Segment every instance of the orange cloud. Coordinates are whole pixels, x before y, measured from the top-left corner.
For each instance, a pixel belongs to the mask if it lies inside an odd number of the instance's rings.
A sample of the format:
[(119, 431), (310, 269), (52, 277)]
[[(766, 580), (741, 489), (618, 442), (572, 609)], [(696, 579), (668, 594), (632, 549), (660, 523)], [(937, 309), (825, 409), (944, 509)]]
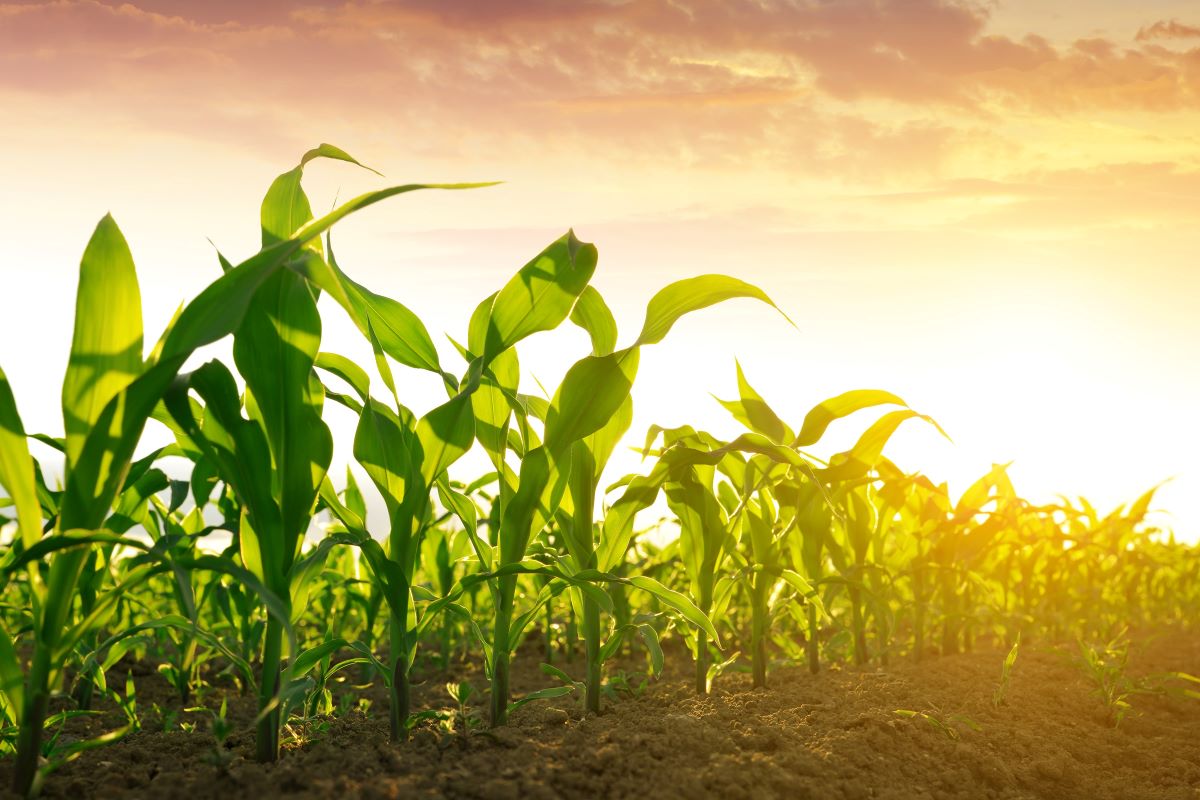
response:
[(539, 0), (235, 2), (57, 0), (49, 3), (0, 3), (0, 92), (61, 98), (85, 115), (277, 152), (292, 136), (333, 138), (339, 129), (387, 131), (411, 153), (451, 159), (468, 152), (495, 152), (502, 158), (603, 157), (629, 166), (646, 163), (788, 171), (797, 175), (885, 183), (891, 178), (952, 179), (952, 163), (967, 152), (1015, 159), (1025, 144), (1005, 128), (1007, 114), (1088, 115), (1097, 111), (1181, 114), (1200, 107), (1200, 48), (1174, 52), (1149, 40), (1183, 36), (1191, 28), (1173, 21), (1144, 27), (1134, 48), (1096, 37), (1057, 47), (1034, 32), (1020, 39), (989, 33), (989, 6), (946, 0), (844, 0), (834, 3), (800, 3), (777, 0)]
[(1138, 41), (1149, 41), (1159, 39), (1175, 39), (1200, 38), (1200, 26), (1185, 25), (1176, 20), (1160, 21), (1139, 30), (1134, 38)]

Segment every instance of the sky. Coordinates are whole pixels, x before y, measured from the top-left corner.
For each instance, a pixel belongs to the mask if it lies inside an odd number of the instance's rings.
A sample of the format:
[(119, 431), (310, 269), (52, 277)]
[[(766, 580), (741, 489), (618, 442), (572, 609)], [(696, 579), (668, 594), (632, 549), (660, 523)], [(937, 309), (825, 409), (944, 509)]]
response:
[[(270, 181), (320, 141), (336, 143), (387, 178), (330, 161), (310, 164), (305, 179), (315, 209), (389, 183), (503, 180), (501, 186), (467, 192), (412, 194), (369, 209), (335, 229), (339, 261), (352, 278), (417, 310), (450, 362), (473, 307), (568, 227), (600, 249), (595, 284), (612, 305), (626, 342), (633, 340), (649, 296), (669, 281), (704, 272), (730, 273), (761, 286), (796, 324), (748, 300), (694, 314), (642, 357), (632, 429), (689, 423), (732, 437), (738, 428), (713, 398), (736, 394), (735, 358), (753, 385), (793, 427), (820, 400), (852, 388), (887, 388), (939, 421), (954, 442), (917, 423), (901, 430), (886, 452), (900, 465), (961, 490), (994, 463), (1007, 463), (1018, 490), (1037, 501), (1084, 494), (1105, 511), (1163, 481), (1154, 522), (1194, 541), (1200, 534), (1197, 401), (1200, 370), (1200, 7), (1181, 1), (721, 0), (417, 0), (295, 3), (175, 0), (0, 2), (0, 355), (28, 429), (61, 432), (58, 389), (67, 360), (78, 259), (95, 223), (110, 210), (127, 236), (139, 269), (148, 338), (155, 339), (176, 307), (218, 275), (214, 246), (236, 261), (257, 249), (257, 207)], [(582, 332), (566, 329), (533, 337), (521, 351), (527, 391), (550, 388), (589, 347)], [(324, 348), (369, 361), (369, 349), (335, 306), (325, 309)], [(401, 393), (420, 412), (439, 401), (439, 386), (428, 376), (404, 371)], [(328, 412), (345, 461), (352, 421), (339, 409)], [(848, 446), (865, 420), (832, 429), (830, 447)], [(633, 452), (620, 453), (612, 477), (641, 466)]]

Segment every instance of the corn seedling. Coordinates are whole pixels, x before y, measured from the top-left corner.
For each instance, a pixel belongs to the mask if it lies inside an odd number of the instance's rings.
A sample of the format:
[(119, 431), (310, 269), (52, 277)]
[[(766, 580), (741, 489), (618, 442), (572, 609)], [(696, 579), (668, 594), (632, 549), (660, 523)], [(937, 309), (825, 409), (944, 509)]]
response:
[(1013, 669), (1017, 660), (1020, 641), (1019, 635), (1002, 663), (1000, 679), (992, 698), (993, 707), (998, 708), (1005, 704), (1007, 695), (1011, 682)]
[(893, 712), (896, 716), (906, 719), (918, 719), (925, 722), (952, 741), (957, 741), (961, 736), (961, 728), (966, 728), (977, 732), (982, 730), (981, 726), (972, 719), (961, 714), (954, 714), (947, 716), (935, 707), (928, 711), (919, 711), (904, 709), (900, 709)]
[(1102, 703), (1107, 723), (1112, 727), (1117, 728), (1132, 708), (1129, 698), (1138, 688), (1125, 673), (1129, 654), (1128, 643), (1124, 638), (1119, 637), (1101, 646), (1091, 645), (1080, 640), (1079, 645), (1081, 665), (1085, 676), (1092, 685), (1092, 694)]

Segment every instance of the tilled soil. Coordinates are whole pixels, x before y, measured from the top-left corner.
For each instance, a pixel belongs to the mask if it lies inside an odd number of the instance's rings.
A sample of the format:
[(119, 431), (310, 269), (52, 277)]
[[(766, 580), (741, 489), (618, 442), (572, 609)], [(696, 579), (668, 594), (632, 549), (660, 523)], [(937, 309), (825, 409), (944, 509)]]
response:
[[(50, 776), (43, 792), (49, 798), (481, 798), (960, 798), (1200, 799), (1200, 701), (1158, 692), (1132, 695), (1133, 710), (1115, 730), (1078, 664), (1075, 648), (1022, 646), (1003, 705), (992, 704), (1004, 653), (998, 650), (938, 658), (921, 664), (898, 664), (884, 670), (833, 669), (814, 676), (799, 668), (778, 668), (766, 690), (752, 690), (748, 674), (725, 674), (709, 698), (694, 696), (683, 656), (672, 659), (676, 672), (608, 705), (601, 716), (583, 717), (574, 698), (536, 702), (514, 712), (510, 726), (495, 731), (447, 732), (431, 721), (418, 726), (408, 744), (388, 744), (386, 707), (380, 687), (371, 688), (372, 713), (351, 712), (311, 731), (307, 743), (291, 742), (277, 765), (253, 762), (253, 699), (231, 695), (229, 716), (238, 729), (219, 752), (199, 713), (180, 713), (171, 731), (145, 729), (110, 747), (88, 751)], [(1132, 651), (1128, 675), (1158, 686), (1157, 677), (1173, 671), (1200, 672), (1200, 634), (1163, 633), (1139, 639)], [(158, 676), (147, 670), (139, 679), (138, 708), (177, 705)], [(450, 707), (443, 674), (415, 687), (415, 708)], [(517, 693), (548, 685), (533, 655), (518, 662), (513, 684)], [(111, 712), (88, 725), (119, 724), (121, 718)], [(9, 785), (11, 763), (0, 764), (0, 785)], [(198, 722), (196, 732), (178, 730), (179, 720)], [(933, 718), (900, 716), (898, 710), (922, 712)], [(479, 674), (457, 674), (484, 685)], [(474, 701), (486, 709), (486, 695)]]

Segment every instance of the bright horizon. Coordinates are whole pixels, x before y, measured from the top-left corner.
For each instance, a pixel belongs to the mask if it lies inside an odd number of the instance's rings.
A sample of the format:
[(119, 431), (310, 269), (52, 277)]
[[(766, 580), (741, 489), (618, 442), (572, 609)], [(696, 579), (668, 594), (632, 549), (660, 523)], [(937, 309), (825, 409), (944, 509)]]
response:
[[(157, 336), (180, 301), (193, 296), (218, 273), (211, 241), (235, 261), (258, 248), (257, 206), (269, 182), (320, 141), (332, 142), (387, 175), (387, 183), (503, 179), (504, 185), (471, 192), (419, 193), (372, 208), (334, 232), (340, 262), (353, 278), (419, 313), (450, 364), (459, 364), (442, 332), (460, 339), (472, 308), (568, 226), (600, 249), (596, 281), (629, 341), (654, 290), (685, 275), (722, 271), (762, 286), (797, 325), (746, 301), (687, 317), (671, 337), (642, 355), (630, 444), (651, 424), (692, 424), (732, 436), (737, 425), (709, 395), (734, 396), (736, 357), (759, 392), (794, 426), (816, 402), (850, 388), (888, 388), (940, 422), (956, 443), (909, 422), (885, 452), (905, 470), (920, 470), (958, 493), (994, 463), (1009, 462), (1017, 490), (1034, 501), (1084, 494), (1104, 512), (1170, 477), (1154, 506), (1172, 512), (1155, 520), (1193, 541), (1200, 532), (1200, 476), (1190, 456), (1200, 440), (1194, 409), (1200, 386), (1200, 271), (1193, 262), (1200, 247), (1200, 15), (1183, 3), (884, 2), (825, 5), (692, 2), (541, 2), (259, 4), (156, 2), (0, 3), (0, 219), (7, 247), (0, 271), (8, 298), (64, 298), (62, 307), (10, 301), (0, 322), (0, 357), (29, 430), (60, 433), (58, 389), (66, 362), (78, 258), (98, 218), (111, 210), (130, 242), (141, 282), (148, 339)], [(524, 391), (553, 385), (587, 347), (584, 334), (563, 329), (523, 345)], [(345, 164), (316, 161), (305, 174), (316, 210), (385, 182)], [(327, 314), (323, 349), (365, 358), (361, 339), (336, 308)], [(404, 370), (403, 400), (423, 411), (440, 396), (432, 378)], [(330, 409), (337, 442), (349, 415)], [(639, 467), (628, 454), (612, 477)]]

